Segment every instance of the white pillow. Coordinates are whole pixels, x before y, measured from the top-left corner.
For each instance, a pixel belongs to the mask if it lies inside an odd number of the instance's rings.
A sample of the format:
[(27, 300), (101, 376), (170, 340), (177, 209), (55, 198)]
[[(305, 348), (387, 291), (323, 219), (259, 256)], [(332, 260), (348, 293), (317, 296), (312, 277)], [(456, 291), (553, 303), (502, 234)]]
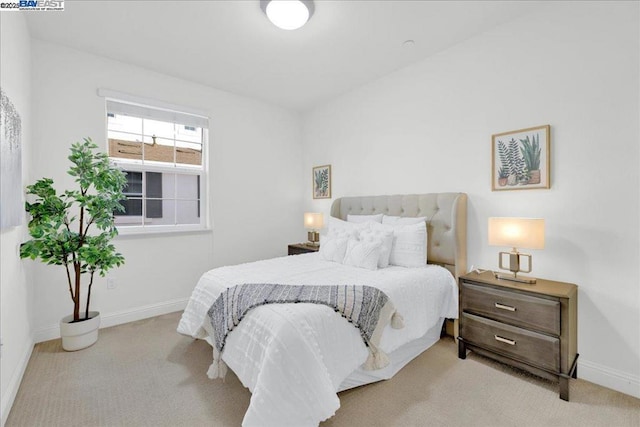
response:
[(382, 230), (392, 230), (394, 235), (393, 244), (390, 255), (389, 264), (407, 267), (420, 267), (426, 265), (427, 251), (427, 235), (426, 222), (418, 222), (420, 223), (409, 225), (398, 225), (394, 226), (382, 224), (373, 224), (371, 228)]
[(394, 242), (390, 257), (390, 264), (408, 267), (420, 267), (426, 265), (427, 253), (427, 231), (425, 222), (421, 222), (413, 225), (402, 225), (394, 226)]
[(357, 237), (359, 232), (363, 229), (368, 227), (368, 223), (356, 223), (344, 221), (333, 217), (329, 217), (328, 228), (328, 235), (332, 236), (336, 236)]
[(381, 248), (378, 263), (378, 268), (385, 268), (389, 266), (389, 261), (394, 239), (393, 230), (389, 227), (388, 229), (378, 228), (370, 228), (361, 230), (359, 236), (360, 240), (367, 242), (379, 242), (380, 248)]
[(347, 247), (348, 237), (330, 236), (321, 236), (321, 242), (319, 252), (321, 258), (325, 260), (340, 263), (342, 263), (344, 259)]
[(354, 215), (348, 214), (347, 217), (347, 221), (353, 223), (358, 223), (371, 222), (382, 223), (383, 219), (383, 214), (367, 215)]
[(384, 215), (382, 219), (382, 224), (391, 225), (409, 225), (416, 224), (422, 222), (426, 222), (427, 217), (408, 217), (392, 216)]
[(362, 241), (355, 239), (348, 239), (347, 246), (343, 264), (367, 269), (372, 270), (376, 270), (378, 265), (378, 261), (380, 257), (381, 246), (379, 241)]

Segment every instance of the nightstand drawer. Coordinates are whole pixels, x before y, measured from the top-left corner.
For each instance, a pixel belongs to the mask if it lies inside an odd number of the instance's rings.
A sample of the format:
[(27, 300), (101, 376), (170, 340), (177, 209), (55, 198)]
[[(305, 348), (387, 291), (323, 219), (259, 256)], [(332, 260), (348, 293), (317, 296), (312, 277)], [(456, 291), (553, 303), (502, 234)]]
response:
[(460, 333), (466, 343), (479, 346), (486, 349), (547, 370), (555, 372), (559, 371), (560, 340), (558, 338), (512, 326), (463, 312)]
[(462, 281), (463, 292), (461, 294), (461, 310), (470, 312), (515, 325), (533, 329), (555, 335), (560, 335), (560, 301), (516, 293), (512, 291), (505, 291), (489, 287), (477, 285)]

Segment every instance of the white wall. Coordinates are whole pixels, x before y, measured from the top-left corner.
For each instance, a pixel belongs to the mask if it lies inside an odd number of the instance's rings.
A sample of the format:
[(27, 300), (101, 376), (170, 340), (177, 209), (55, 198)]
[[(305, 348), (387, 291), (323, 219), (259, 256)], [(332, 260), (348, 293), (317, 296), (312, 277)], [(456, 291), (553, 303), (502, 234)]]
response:
[[(487, 218), (491, 216), (526, 216), (546, 218), (546, 249), (534, 252), (534, 274), (541, 277), (579, 284), (579, 377), (640, 397), (640, 314), (638, 169), (639, 147), (639, 3), (571, 2), (552, 6), (539, 15), (526, 17), (475, 37), (437, 55), (345, 95), (303, 116), (304, 172), (316, 165), (332, 164), (333, 196), (460, 191), (469, 194), (469, 264), (497, 270), (497, 248), (487, 246)], [(551, 124), (552, 189), (547, 190), (491, 192), (491, 134), (545, 124)], [(330, 201), (313, 201), (307, 196), (306, 209), (329, 212)], [(305, 196), (311, 192), (311, 180), (306, 180)]]
[[(0, 368), (1, 424), (5, 423), (33, 347), (32, 330), (33, 292), (28, 272), (19, 257), (19, 246), (26, 235), (26, 216), (22, 226), (8, 228), (0, 231), (0, 334), (2, 341)], [(29, 157), (32, 145), (30, 100), (31, 92), (30, 84), (31, 62), (30, 57), (31, 43), (23, 13), (0, 13), (0, 85), (21, 116), (22, 170), (24, 181), (29, 169)]]
[[(177, 235), (119, 236), (114, 243), (126, 259), (126, 264), (110, 273), (116, 281), (116, 288), (107, 291), (104, 278), (95, 284), (92, 293), (92, 309), (102, 311), (104, 326), (183, 308), (200, 275), (213, 267), (286, 255), (287, 243), (301, 239), (297, 228), (290, 225), (302, 222), (302, 203), (300, 121), (298, 115), (260, 102), (153, 72), (148, 70), (41, 41), (33, 40), (33, 81), (34, 159), (32, 181), (45, 175), (54, 178), (58, 189), (74, 186), (72, 178), (66, 175), (69, 144), (88, 136), (106, 148), (104, 100), (96, 94), (99, 87), (207, 112), (211, 118), (209, 161), (210, 168), (209, 203), (212, 213), (213, 231)], [(35, 323), (36, 341), (58, 337), (58, 320), (72, 310), (62, 269), (27, 261), (34, 270), (36, 293)]]

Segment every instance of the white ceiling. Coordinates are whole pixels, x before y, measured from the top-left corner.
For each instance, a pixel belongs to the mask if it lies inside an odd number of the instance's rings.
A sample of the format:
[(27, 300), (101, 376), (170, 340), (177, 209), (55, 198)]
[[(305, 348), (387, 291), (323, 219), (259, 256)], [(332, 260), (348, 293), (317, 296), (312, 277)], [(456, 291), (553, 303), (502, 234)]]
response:
[[(269, 22), (260, 7), (259, 0), (229, 0), (225, 1), (65, 1), (65, 12), (33, 12), (26, 14), (32, 37), (61, 44), (209, 86), (258, 99), (293, 110), (304, 111), (359, 86), (434, 54), (475, 35), (540, 7), (541, 2), (507, 1), (360, 1), (316, 0), (315, 13), (307, 25), (296, 31), (282, 31)], [(414, 46), (402, 46), (407, 39), (415, 40)]]

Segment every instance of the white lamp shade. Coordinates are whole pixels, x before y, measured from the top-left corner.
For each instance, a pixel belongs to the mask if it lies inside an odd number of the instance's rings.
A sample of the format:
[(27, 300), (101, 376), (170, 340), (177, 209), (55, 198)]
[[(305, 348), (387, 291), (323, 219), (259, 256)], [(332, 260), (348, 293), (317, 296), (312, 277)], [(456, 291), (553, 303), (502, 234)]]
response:
[(298, 0), (272, 0), (267, 4), (265, 12), (270, 21), (279, 28), (286, 30), (294, 30), (303, 26), (308, 20), (310, 16), (310, 12), (307, 6), (302, 2)]
[(323, 225), (323, 217), (322, 213), (304, 213), (304, 225), (306, 229), (315, 230), (319, 230)]
[(544, 224), (544, 219), (532, 218), (493, 217), (488, 219), (488, 229), (489, 245), (496, 246), (502, 246), (516, 248), (543, 249), (545, 241)]

